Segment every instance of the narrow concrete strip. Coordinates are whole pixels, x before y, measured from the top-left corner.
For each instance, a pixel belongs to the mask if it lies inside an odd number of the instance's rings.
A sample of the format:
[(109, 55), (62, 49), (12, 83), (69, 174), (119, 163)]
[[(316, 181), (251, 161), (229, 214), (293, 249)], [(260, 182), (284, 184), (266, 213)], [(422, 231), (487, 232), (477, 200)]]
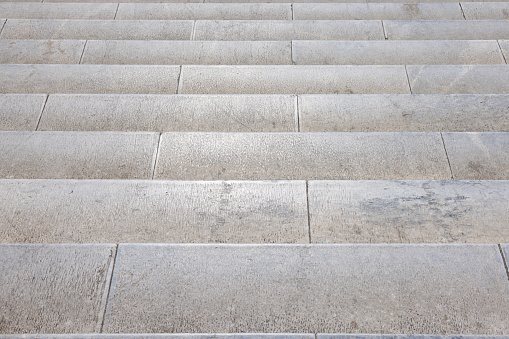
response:
[(307, 93), (318, 94), (337, 93), (354, 94), (383, 93), (387, 94), (394, 93), (409, 93), (408, 81), (404, 66), (298, 66), (286, 65), (288, 66), (184, 66), (182, 93), (195, 94), (296, 94)]
[[(198, 333), (194, 334), (189, 334), (179, 333), (177, 334), (74, 334), (60, 335), (56, 334), (16, 335), (0, 335), (0, 339), (83, 339), (121, 339), (125, 338), (134, 339), (315, 339), (315, 334), (267, 334), (263, 333), (249, 334), (242, 333), (208, 334), (202, 334)], [(424, 337), (421, 339), (429, 339)], [(411, 337), (407, 339), (412, 339)], [(428, 338), (432, 339), (436, 338)]]
[(449, 179), (450, 173), (441, 139), (439, 133), (252, 133), (163, 133), (155, 179), (191, 180), (230, 180), (331, 179)]
[(444, 142), (447, 150), (454, 178), (462, 180), (509, 180), (509, 133), (443, 133)]
[(441, 131), (462, 132), (509, 132), (509, 95), (473, 95), (469, 94), (449, 95), (409, 95), (405, 94), (399, 95), (376, 94), (370, 95), (348, 95), (299, 95), (300, 128), (302, 132), (423, 132)]
[(35, 95), (15, 94), (0, 94), (0, 131), (34, 131), (37, 123), (37, 120), (42, 109), (47, 95), (39, 94)]
[[(103, 40), (93, 40), (87, 42), (82, 64), (125, 64), (148, 65), (177, 65), (181, 64), (216, 65), (292, 65), (290, 41), (157, 41)], [(496, 48), (496, 56), (502, 60), (496, 41), (492, 41)]]
[(308, 65), (409, 65), (413, 64), (424, 65), (444, 64), (448, 65), (455, 64), (505, 64), (496, 41), (442, 40), (426, 40), (414, 41), (391, 40), (387, 41), (293, 41), (293, 57), (295, 64)]
[(176, 92), (180, 66), (129, 66), (107, 65), (35, 65), (0, 65), (0, 93), (85, 93), (116, 94), (128, 93), (136, 94), (157, 93), (172, 94)]
[(498, 42), (502, 51), (504, 57), (506, 61), (509, 60), (509, 40), (503, 40)]
[(0, 180), (0, 238), (2, 243), (102, 243), (106, 242), (121, 243), (131, 242), (192, 243), (308, 243), (306, 192), (305, 181), (259, 182), (204, 181), (64, 180)]
[(0, 132), (0, 152), (2, 161), (0, 163), (0, 178), (50, 179), (148, 179), (151, 175), (151, 166), (152, 156), (158, 140), (158, 134), (143, 132), (132, 133), (110, 132)]
[(109, 333), (194, 332), (300, 332), (345, 333), (359, 331), (370, 333), (382, 330), (391, 333), (434, 333), (463, 331), (471, 333), (509, 333), (509, 283), (497, 245), (236, 245), (127, 245), (120, 245), (111, 297), (111, 314), (105, 331)]
[(294, 125), (295, 97), (290, 95), (50, 95), (38, 130), (70, 131), (153, 131), (162, 132), (173, 131), (258, 132), (296, 132)]
[(94, 332), (98, 321), (98, 316), (101, 311), (101, 301), (107, 285), (107, 273), (115, 251), (115, 246), (108, 244), (98, 245), (0, 245), (0, 297), (2, 308), (2, 323), (0, 327), (0, 332), (12, 334), (19, 333), (80, 333)]
[(85, 40), (18, 40), (0, 39), (0, 64), (78, 64), (85, 45)]
[(2, 16), (8, 19), (114, 19), (117, 3), (98, 3), (94, 4), (90, 3), (42, 3), (4, 2), (0, 2), (0, 12)]
[[(394, 334), (335, 334), (317, 334), (317, 339), (445, 339), (448, 337), (437, 335), (428, 335), (416, 334), (412, 335), (400, 334), (402, 335)], [(487, 339), (483, 337), (478, 339)]]
[(465, 14), (466, 20), (498, 20), (509, 19), (509, 3), (505, 2), (461, 2), (461, 5)]

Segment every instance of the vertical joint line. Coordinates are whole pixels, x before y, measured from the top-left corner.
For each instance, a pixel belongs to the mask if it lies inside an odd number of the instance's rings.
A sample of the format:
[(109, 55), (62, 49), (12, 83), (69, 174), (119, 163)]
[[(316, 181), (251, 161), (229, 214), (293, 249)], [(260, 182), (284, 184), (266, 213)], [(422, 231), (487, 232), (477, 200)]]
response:
[(451, 175), (451, 179), (454, 180), (454, 177), (452, 169), (449, 158), (445, 143), (442, 132), (440, 132), (440, 134), (442, 141), (445, 153), (447, 160)]
[(175, 94), (181, 94), (182, 87), (183, 83), (183, 65), (181, 65), (178, 79), (177, 90)]
[(115, 14), (113, 20), (116, 20), (116, 18), (118, 11), (120, 3), (117, 3), (117, 6)]
[(119, 244), (116, 244), (115, 253), (114, 252), (113, 263), (111, 269), (111, 273), (109, 277), (109, 281), (108, 288), (106, 296), (106, 301), (104, 307), (104, 311), (102, 315), (102, 318), (100, 326), (99, 333), (103, 333), (106, 322), (107, 311), (108, 309), (109, 303), (113, 281), (114, 274), (116, 266), (117, 255), (118, 255)]
[(291, 12), (292, 20), (296, 20), (294, 18), (294, 5), (295, 4), (291, 3)]
[(159, 134), (158, 141), (155, 151), (154, 151), (152, 164), (151, 173), (151, 180), (153, 180), (154, 179), (156, 167), (159, 155), (160, 146), (162, 135), (161, 131)]
[(189, 39), (193, 41), (195, 40), (196, 30), (196, 20), (193, 21), (193, 22), (191, 34), (191, 39)]
[(310, 217), (309, 198), (309, 187), (308, 180), (306, 180), (306, 196), (307, 212), (308, 230), (308, 239), (310, 244), (312, 243), (311, 234)]
[(42, 115), (45, 109), (49, 96), (49, 94), (46, 94), (46, 97), (40, 112), (36, 122), (35, 131), (37, 131), (39, 127), (40, 122), (42, 117)]
[(499, 51), (503, 60), (505, 63), (506, 65), (507, 63), (507, 59), (506, 59), (504, 54), (500, 45), (499, 40), (496, 40), (497, 44), (499, 48)]
[(7, 22), (7, 18), (3, 23), (1, 28), (0, 29), (0, 36), (2, 34), (4, 26), (5, 26)]
[(405, 69), (405, 71), (406, 75), (409, 88), (410, 92), (410, 94), (413, 94), (410, 81), (408, 72), (407, 67), (407, 65), (404, 65)]
[(85, 40), (85, 42), (81, 56), (79, 62), (79, 64), (82, 64), (83, 59), (85, 50), (88, 42), (88, 40)]
[(498, 246), (502, 259), (506, 273), (508, 279), (509, 281), (509, 270), (506, 259), (505, 258), (503, 251), (500, 244), (498, 244)]
[(465, 21), (466, 19), (466, 17), (464, 11), (462, 7), (461, 2), (459, 2), (459, 4), (463, 18), (464, 18)]
[(388, 40), (388, 35), (385, 28), (384, 24), (384, 20), (381, 20), (381, 23), (382, 27), (385, 40)]
[(289, 41), (291, 42), (291, 59), (292, 65), (295, 65), (294, 55), (294, 51), (293, 40)]
[(296, 95), (296, 101), (295, 99), (296, 105), (296, 112), (297, 128), (297, 132), (300, 132), (300, 105), (299, 107), (300, 96), (298, 95)]

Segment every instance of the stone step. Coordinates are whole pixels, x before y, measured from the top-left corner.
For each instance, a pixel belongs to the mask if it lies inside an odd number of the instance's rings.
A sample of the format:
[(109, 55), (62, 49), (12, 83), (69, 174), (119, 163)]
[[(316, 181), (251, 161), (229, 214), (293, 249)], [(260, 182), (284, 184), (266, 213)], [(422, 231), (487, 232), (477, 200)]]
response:
[(476, 20), (505, 19), (509, 19), (509, 3), (505, 2), (501, 2), (485, 3), (482, 4), (474, 2), (461, 2), (461, 6), (467, 20)]
[(0, 39), (0, 63), (5, 64), (79, 64), (81, 61), (86, 40), (22, 40)]
[[(277, 1), (265, 1), (271, 3), (371, 3), (406, 3), (410, 4), (419, 3), (458, 3), (458, 0), (279, 0)], [(164, 3), (260, 3), (260, 0), (158, 0), (155, 2)], [(106, 0), (42, 0), (41, 2), (48, 3), (104, 3)], [(154, 0), (121, 0), (120, 3), (154, 3)], [(504, 2), (507, 0), (475, 0), (470, 2), (490, 3), (493, 2)], [(8, 0), (8, 2), (39, 2), (36, 0)], [(4, 2), (7, 0), (1, 0), (0, 2)]]
[(76, 339), (118, 339), (122, 338), (137, 339), (488, 339), (506, 339), (506, 336), (500, 335), (492, 335), (488, 336), (482, 335), (452, 335), (448, 336), (434, 335), (426, 335), (418, 334), (414, 335), (374, 334), (319, 334), (288, 334), (258, 333), (254, 334), (238, 333), (205, 334), (201, 333), (185, 334), (163, 333), (165, 334), (46, 334), (0, 335), (0, 339), (61, 339), (65, 338)]
[(0, 131), (33, 131), (37, 128), (38, 122), (46, 101), (46, 95), (40, 94), (0, 94)]
[(30, 2), (0, 2), (0, 16), (9, 19), (114, 19), (118, 4), (116, 3), (54, 3)]

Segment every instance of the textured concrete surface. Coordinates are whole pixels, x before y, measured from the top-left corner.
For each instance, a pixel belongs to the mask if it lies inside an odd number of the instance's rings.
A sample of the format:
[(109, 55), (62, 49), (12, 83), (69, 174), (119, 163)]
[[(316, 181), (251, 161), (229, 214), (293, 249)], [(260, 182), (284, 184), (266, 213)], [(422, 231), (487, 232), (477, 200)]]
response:
[[(501, 244), (502, 253), (504, 257), (506, 264), (509, 262), (509, 244)], [(509, 275), (509, 271), (507, 271), (508, 277)]]
[(464, 13), (467, 20), (485, 20), (496, 19), (498, 20), (509, 19), (509, 3), (505, 2), (489, 2), (485, 3), (469, 2), (460, 2)]
[(408, 65), (413, 64), (422, 65), (445, 64), (505, 64), (496, 41), (470, 41), (466, 40), (460, 41), (431, 41), (427, 40), (421, 41), (396, 41), (294, 41), (292, 54), (295, 64), (310, 65), (316, 64), (329, 65)]
[(129, 243), (133, 242), (184, 243), (207, 243), (211, 242), (230, 243), (309, 243), (306, 194), (306, 186), (304, 181), (261, 182), (177, 181), (146, 181), (62, 180), (0, 180), (0, 243)]
[(507, 60), (509, 60), (509, 40), (501, 40), (503, 41), (498, 41), (499, 44), (507, 64)]
[(50, 95), (39, 125), (39, 130), (73, 131), (191, 131), (242, 132), (256, 131), (261, 132), (297, 132), (296, 97), (291, 95)]
[(0, 2), (0, 12), (2, 16), (8, 19), (114, 19), (117, 7), (117, 3), (98, 3), (94, 4), (88, 3), (38, 3), (34, 2), (30, 3), (16, 2)]
[[(263, 333), (253, 334), (236, 333), (226, 334), (178, 334), (84, 334), (62, 335), (55, 334), (41, 335), (0, 335), (0, 339), (17, 339), (21, 338), (26, 339), (78, 339), (118, 339), (122, 338), (137, 339), (315, 339), (315, 334), (267, 334)], [(417, 338), (416, 339), (437, 339), (433, 337), (429, 337)], [(408, 339), (412, 339), (414, 338), (405, 338)]]
[(472, 95), (468, 94), (450, 95), (399, 95), (376, 94), (372, 95), (299, 95), (299, 113), (300, 131), (307, 132), (367, 132), (456, 131), (460, 132), (471, 131), (486, 131), (509, 132), (509, 95)]
[(443, 137), (453, 174), (455, 179), (462, 180), (505, 180), (509, 179), (509, 133), (443, 133)]
[(35, 130), (39, 116), (41, 112), (46, 99), (46, 95), (4, 94), (0, 94), (0, 131), (31, 131)]
[(313, 93), (322, 94), (330, 93), (334, 94), (343, 93), (349, 94), (386, 93), (410, 93), (406, 72), (403, 66), (294, 66), (183, 66), (182, 89), (181, 93), (194, 94), (287, 94)]
[(47, 178), (78, 179), (150, 179), (152, 172), (151, 167), (159, 136), (155, 133), (139, 132), (135, 133), (107, 132), (0, 132), (0, 152), (2, 161), (0, 163), (0, 178), (10, 178), (43, 179)]
[(506, 223), (509, 218), (509, 181), (309, 181), (309, 203), (311, 238), (314, 243), (496, 243), (509, 241), (509, 230)]
[(290, 40), (307, 39), (311, 40), (315, 39), (328, 40), (384, 40), (384, 35), (381, 21), (377, 20), (352, 20), (336, 21), (332, 20), (314, 21), (309, 20), (289, 21), (280, 20), (276, 21), (270, 20), (253, 20), (235, 21), (220, 20), (216, 21), (196, 21), (195, 40)]
[(155, 178), (159, 179), (192, 180), (244, 180), (303, 179), (450, 179), (450, 172), (440, 134), (434, 133), (281, 133), (274, 134), (262, 133), (163, 133), (161, 140)]
[[(242, 64), (248, 65), (253, 64), (263, 65), (292, 64), (291, 41), (138, 41), (119, 40), (99, 41), (95, 40), (87, 42), (82, 64), (124, 64), (159, 65), (201, 64), (205, 65)], [(496, 45), (496, 56), (502, 61), (496, 42), (492, 42)]]
[(2, 320), (0, 324), (0, 333), (10, 334), (17, 333), (79, 333), (96, 332), (100, 327), (104, 310), (115, 250), (115, 245), (103, 244), (86, 246), (66, 245), (0, 245), (0, 306), (2, 310)]
[(406, 67), (412, 91), (415, 94), (509, 94), (509, 65), (454, 65), (448, 66), (444, 65), (420, 66), (410, 65)]
[(0, 93), (92, 93), (105, 94), (128, 93), (132, 94), (157, 93), (176, 94), (180, 70), (180, 66), (150, 66), (98, 65), (52, 65), (36, 64), (34, 65), (0, 65)]
[(7, 64), (43, 64), (47, 63), (56, 64), (79, 64), (85, 45), (85, 40), (16, 40), (2, 39), (0, 42), (0, 63)]
[(509, 333), (509, 283), (498, 247), (494, 245), (431, 246), (391, 245), (301, 246), (291, 245), (273, 246), (177, 245), (120, 245), (117, 258), (104, 332), (112, 333), (191, 332), (299, 332), (346, 333), (350, 332), (421, 333)]

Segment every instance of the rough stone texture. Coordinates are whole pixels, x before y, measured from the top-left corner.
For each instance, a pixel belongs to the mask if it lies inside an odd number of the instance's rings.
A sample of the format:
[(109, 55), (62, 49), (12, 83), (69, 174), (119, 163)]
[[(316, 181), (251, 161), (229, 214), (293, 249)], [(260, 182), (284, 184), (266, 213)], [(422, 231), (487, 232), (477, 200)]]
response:
[(295, 96), (289, 95), (50, 95), (39, 125), (39, 130), (72, 131), (204, 131), (229, 132), (297, 132), (296, 101)]
[(470, 131), (486, 131), (509, 132), (509, 95), (472, 95), (468, 94), (450, 95), (395, 95), (377, 94), (373, 95), (299, 95), (300, 132), (370, 132), (455, 131), (459, 132)]
[(496, 243), (509, 241), (509, 229), (506, 224), (509, 217), (509, 181), (309, 181), (309, 201), (311, 238), (313, 243)]
[(307, 39), (311, 40), (315, 39), (326, 40), (384, 40), (384, 35), (381, 21), (377, 20), (345, 20), (341, 21), (327, 20), (320, 21), (302, 20), (297, 21), (271, 20), (253, 20), (235, 21), (220, 20), (216, 21), (196, 21), (195, 40), (290, 40)]
[(350, 245), (345, 246), (295, 245), (270, 246), (252, 245), (120, 245), (113, 280), (105, 332), (111, 333), (192, 332), (310, 332), (341, 333), (356, 332), (413, 333), (455, 333), (459, 332), (497, 334), (509, 332), (509, 284), (498, 247), (494, 245), (431, 246), (419, 245)]
[(469, 2), (461, 2), (461, 5), (467, 20), (478, 20), (509, 19), (509, 3), (505, 2), (495, 2), (493, 3), (489, 2), (485, 3)]
[(453, 174), (455, 179), (462, 180), (509, 180), (509, 133), (443, 133), (443, 137)]
[(256, 3), (252, 4), (232, 3), (225, 4), (183, 3), (163, 4), (159, 3), (145, 4), (134, 4), (121, 3), (119, 6), (116, 19), (126, 19), (133, 20), (137, 19), (152, 20), (292, 20), (292, 14), (291, 4), (273, 3)]
[(440, 134), (435, 133), (271, 133), (166, 133), (162, 135), (155, 178), (159, 179), (192, 180), (236, 180), (321, 179), (450, 179), (450, 172)]
[(295, 64), (310, 65), (316, 64), (329, 65), (408, 65), (413, 64), (422, 65), (445, 64), (505, 64), (496, 41), (470, 41), (466, 40), (460, 41), (431, 41), (427, 40), (421, 41), (396, 41), (294, 41), (292, 47), (292, 54)]
[(189, 40), (191, 37), (193, 22), (184, 20), (177, 21), (161, 20), (87, 20), (48, 20), (26, 19), (11, 19), (6, 23), (4, 28), (0, 37), (4, 39), (77, 39), (100, 40)]
[(182, 93), (199, 94), (290, 94), (310, 93), (323, 94), (329, 93), (336, 94), (341, 93), (352, 94), (357, 93), (361, 94), (370, 93), (410, 93), (405, 68), (401, 66), (297, 66), (286, 65), (288, 66), (184, 66), (182, 78)]
[[(291, 41), (139, 41), (117, 40), (101, 41), (96, 40), (87, 42), (82, 64), (119, 64), (162, 65), (197, 64), (207, 65), (240, 64), (256, 64), (263, 65), (292, 64)], [(496, 56), (503, 63), (497, 44), (493, 41), (496, 47)]]
[(505, 59), (507, 64), (507, 60), (509, 60), (509, 40), (502, 40), (504, 41), (499, 41), (500, 47), (503, 53)]
[(12, 40), (2, 39), (0, 42), (0, 63), (21, 64), (42, 64), (46, 63), (57, 64), (78, 64), (82, 55), (85, 44), (85, 40)]
[(509, 39), (509, 21), (505, 20), (456, 20), (446, 21), (448, 20), (426, 21), (409, 20), (407, 21), (384, 21), (384, 26), (387, 33), (388, 39), (401, 40), (486, 40)]
[(0, 96), (0, 131), (20, 131), (27, 130), (25, 131), (35, 130), (38, 118), (46, 99), (46, 95), (2, 94)]
[(0, 2), (0, 12), (2, 16), (8, 19), (114, 19), (117, 7), (117, 3), (99, 3), (95, 4), (87, 3), (38, 3), (34, 2), (30, 3), (16, 2)]
[[(118, 339), (124, 338), (135, 339), (313, 339), (315, 338), (314, 334), (267, 334), (263, 333), (255, 334), (245, 334), (241, 333), (229, 334), (182, 334), (177, 334), (85, 334), (61, 335), (56, 334), (40, 335), (0, 335), (0, 339), (65, 339)], [(438, 339), (434, 337), (415, 337), (416, 339)], [(400, 338), (402, 339), (414, 339), (413, 337)]]
[(408, 65), (407, 70), (412, 91), (415, 94), (509, 94), (509, 65), (460, 65), (442, 66), (438, 65), (426, 66), (416, 66)]
[(158, 134), (143, 132), (134, 133), (92, 132), (0, 132), (0, 152), (2, 161), (0, 161), (0, 178), (15, 178), (38, 179), (54, 178), (71, 179), (150, 179), (152, 172), (152, 160), (158, 141)]
[(0, 93), (96, 93), (105, 94), (128, 93), (132, 94), (159, 93), (171, 94), (176, 93), (180, 66), (146, 66), (102, 65), (0, 65)]
[(71, 333), (96, 332), (101, 323), (106, 296), (115, 250), (115, 245), (103, 244), (86, 246), (68, 245), (0, 245), (0, 307), (2, 311), (2, 320), (0, 324), (0, 333)]

